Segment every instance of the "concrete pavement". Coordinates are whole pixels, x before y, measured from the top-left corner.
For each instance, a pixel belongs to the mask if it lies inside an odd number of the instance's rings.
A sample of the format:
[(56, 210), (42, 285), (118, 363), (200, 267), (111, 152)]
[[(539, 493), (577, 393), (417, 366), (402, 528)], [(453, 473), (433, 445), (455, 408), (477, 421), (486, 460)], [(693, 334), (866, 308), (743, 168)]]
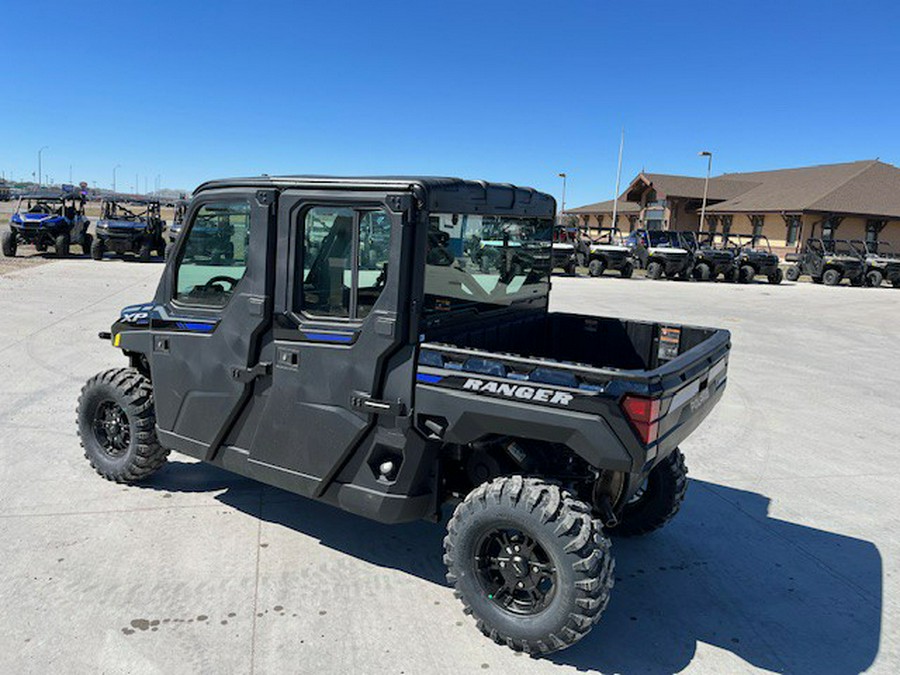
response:
[(692, 479), (684, 509), (669, 527), (644, 539), (614, 541), (618, 579), (609, 608), (592, 635), (574, 648), (537, 661), (496, 646), (482, 637), (443, 581), (442, 526), (420, 523), (389, 528), (174, 455), (167, 467), (142, 486), (122, 487), (98, 478), (80, 454), (73, 415), (80, 386), (95, 372), (125, 363), (118, 352), (96, 338), (124, 305), (150, 299), (162, 266), (119, 261), (68, 260), (0, 276), (0, 477), (0, 672), (219, 673), (276, 672), (365, 673), (724, 672), (847, 673), (900, 671), (900, 582), (898, 576), (900, 501), (897, 394), (900, 389), (900, 291), (796, 284), (742, 286), (610, 278), (554, 278), (554, 309), (726, 327), (734, 332), (729, 384), (721, 405), (683, 447)]

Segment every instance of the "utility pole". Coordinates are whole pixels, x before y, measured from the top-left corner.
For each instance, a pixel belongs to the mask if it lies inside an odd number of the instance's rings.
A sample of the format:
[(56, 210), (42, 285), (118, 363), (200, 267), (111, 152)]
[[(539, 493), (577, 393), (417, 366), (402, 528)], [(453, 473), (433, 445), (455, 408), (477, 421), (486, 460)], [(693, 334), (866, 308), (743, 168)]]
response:
[(38, 180), (38, 188), (42, 187), (42, 154), (43, 150), (48, 149), (50, 146), (44, 146), (39, 149), (38, 154), (38, 170), (37, 174)]
[(112, 180), (112, 191), (114, 195), (116, 192), (116, 170), (122, 166), (117, 164), (118, 165), (115, 165), (113, 169)]
[(557, 175), (563, 179), (562, 196), (562, 204), (561, 208), (560, 215), (561, 216), (565, 214), (566, 206), (566, 197), (567, 177), (567, 173), (562, 172)]
[(620, 146), (618, 156), (618, 161), (613, 208), (612, 221), (613, 234), (618, 229), (617, 225), (618, 209), (618, 199), (620, 187), (620, 183), (624, 143), (624, 126), (621, 133)]
[(708, 159), (708, 163), (704, 189), (698, 233), (702, 233), (705, 222), (705, 214), (707, 203), (709, 181), (711, 172), (712, 152), (708, 151), (700, 151), (697, 156), (706, 156)]

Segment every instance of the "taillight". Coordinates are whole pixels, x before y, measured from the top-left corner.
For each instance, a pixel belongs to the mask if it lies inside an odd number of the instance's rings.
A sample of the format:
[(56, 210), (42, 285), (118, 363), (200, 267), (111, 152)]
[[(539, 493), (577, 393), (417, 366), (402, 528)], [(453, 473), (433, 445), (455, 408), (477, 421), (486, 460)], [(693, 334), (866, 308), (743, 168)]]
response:
[(657, 440), (659, 429), (659, 413), (660, 403), (658, 399), (632, 395), (626, 395), (621, 402), (622, 409), (640, 439), (645, 445), (649, 445)]

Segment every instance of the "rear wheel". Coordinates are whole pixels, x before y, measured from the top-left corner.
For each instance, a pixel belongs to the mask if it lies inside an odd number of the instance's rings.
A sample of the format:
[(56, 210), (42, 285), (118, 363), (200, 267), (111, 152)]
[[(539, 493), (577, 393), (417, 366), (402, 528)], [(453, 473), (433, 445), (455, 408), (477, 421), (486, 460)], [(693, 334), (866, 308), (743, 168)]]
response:
[(896, 279), (892, 281), (892, 285), (894, 289), (900, 288), (900, 279)]
[(750, 283), (754, 281), (756, 273), (755, 269), (750, 265), (741, 265), (739, 272), (739, 283)]
[(83, 233), (81, 245), (83, 254), (86, 256), (91, 254), (93, 239), (92, 235), (88, 233)]
[(662, 277), (663, 271), (663, 267), (661, 263), (655, 261), (651, 261), (647, 267), (647, 277), (651, 279), (658, 280)]
[(865, 275), (860, 274), (855, 277), (851, 278), (850, 281), (851, 285), (857, 287), (861, 287), (865, 285)]
[(825, 271), (822, 277), (822, 281), (823, 281), (825, 285), (832, 286), (838, 285), (842, 279), (842, 275), (840, 271), (832, 268)]
[(516, 650), (536, 654), (552, 652), (572, 645), (585, 636), (599, 619), (607, 604), (614, 579), (614, 567), (609, 540), (603, 535), (600, 521), (592, 517), (590, 507), (559, 486), (534, 478), (514, 476), (495, 479), (474, 489), (454, 511), (444, 543), (447, 577), (464, 606), (464, 612), (474, 615), (479, 629), (496, 642)]
[(95, 260), (102, 260), (104, 254), (106, 250), (105, 242), (101, 239), (97, 238), (99, 239), (94, 240), (91, 246), (91, 257)]
[(795, 282), (798, 280), (801, 275), (800, 267), (796, 265), (791, 265), (793, 266), (789, 267), (786, 273), (786, 277), (788, 281)]
[(873, 287), (880, 287), (883, 282), (883, 274), (878, 270), (870, 270), (866, 275), (866, 282), (868, 286)]
[(13, 257), (16, 255), (17, 247), (17, 241), (15, 233), (10, 230), (6, 230), (2, 235), (2, 252), (5, 257)]
[(589, 272), (592, 277), (598, 277), (602, 275), (606, 268), (606, 265), (605, 261), (599, 258), (595, 258), (590, 260), (588, 267)]
[(70, 242), (70, 238), (68, 233), (59, 234), (55, 239), (55, 253), (56, 257), (67, 257), (69, 254)]
[(577, 266), (575, 260), (571, 260), (566, 263), (564, 270), (565, 274), (572, 276), (576, 276)]
[(47, 251), (48, 247), (47, 241), (43, 238), (39, 240), (34, 244), (36, 251), (43, 253)]
[(770, 284), (777, 285), (781, 283), (784, 277), (784, 274), (781, 268), (776, 268), (776, 270), (767, 277)]
[(694, 268), (693, 275), (695, 280), (702, 281), (709, 281), (711, 277), (711, 269), (709, 265), (705, 263), (698, 263)]
[(633, 264), (630, 262), (626, 262), (621, 269), (620, 272), (622, 278), (631, 278), (633, 274), (634, 268)]
[(648, 475), (643, 485), (624, 507), (618, 523), (610, 532), (624, 536), (632, 536), (645, 534), (660, 528), (670, 521), (678, 513), (686, 493), (688, 472), (682, 452), (676, 448), (671, 454), (656, 465)]
[(106, 479), (117, 482), (134, 482), (149, 476), (163, 465), (169, 452), (158, 444), (155, 428), (155, 414), (150, 381), (133, 368), (120, 368), (103, 372), (90, 379), (83, 388), (78, 402), (77, 415), (78, 434), (86, 457), (97, 472)]

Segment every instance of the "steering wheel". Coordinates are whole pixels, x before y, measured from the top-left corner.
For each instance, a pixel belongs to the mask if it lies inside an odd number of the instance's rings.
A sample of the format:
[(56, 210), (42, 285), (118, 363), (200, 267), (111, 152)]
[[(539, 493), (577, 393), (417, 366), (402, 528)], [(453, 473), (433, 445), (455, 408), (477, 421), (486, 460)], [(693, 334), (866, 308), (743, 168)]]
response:
[(226, 289), (222, 288), (223, 291), (233, 289), (240, 280), (239, 279), (224, 275), (220, 275), (211, 278), (201, 287), (205, 289), (210, 289), (218, 283), (226, 282), (231, 285), (231, 289)]

